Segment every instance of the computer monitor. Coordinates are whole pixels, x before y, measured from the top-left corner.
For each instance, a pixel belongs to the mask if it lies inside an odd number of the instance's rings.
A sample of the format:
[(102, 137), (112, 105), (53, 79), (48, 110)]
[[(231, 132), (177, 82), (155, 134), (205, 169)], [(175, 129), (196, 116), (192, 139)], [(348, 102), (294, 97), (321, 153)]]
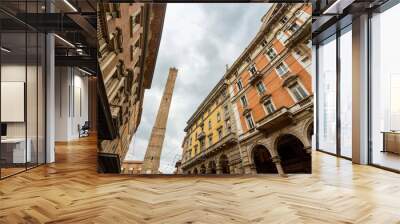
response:
[(5, 123), (1, 123), (1, 134), (2, 138), (3, 136), (7, 136), (7, 124)]

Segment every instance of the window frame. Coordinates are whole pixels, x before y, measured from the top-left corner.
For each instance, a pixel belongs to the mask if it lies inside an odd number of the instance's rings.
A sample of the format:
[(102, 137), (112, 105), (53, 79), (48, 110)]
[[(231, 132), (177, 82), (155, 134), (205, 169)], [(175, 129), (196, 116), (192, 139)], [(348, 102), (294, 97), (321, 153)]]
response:
[(244, 95), (240, 97), (240, 100), (243, 107), (247, 107), (248, 106), (248, 102), (246, 96), (247, 95)]
[[(282, 61), (276, 65), (275, 69), (279, 77), (281, 77), (289, 72), (290, 72), (289, 68), (284, 61)], [(282, 65), (284, 66), (286, 71), (285, 71), (282, 73), (281, 74), (279, 68), (280, 66)]]
[[(245, 116), (246, 124), (248, 129), (251, 130), (255, 128), (255, 124), (251, 113), (247, 113)], [(248, 118), (250, 118), (251, 123), (250, 123)]]
[(240, 78), (239, 78), (236, 83), (237, 85), (238, 91), (241, 91), (243, 88), (243, 84)]
[[(263, 82), (261, 81), (260, 81), (256, 83), (256, 87), (257, 91), (259, 94), (260, 95), (265, 93), (266, 92), (266, 88)], [(260, 92), (259, 86), (261, 85), (263, 90), (261, 91)]]
[[(273, 114), (276, 110), (276, 108), (274, 104), (273, 103), (272, 99), (270, 99), (266, 100), (264, 103), (263, 101), (263, 106), (265, 111), (267, 115)], [(271, 106), (272, 107), (272, 111), (270, 112), (268, 108), (267, 104)]]
[[(277, 58), (278, 55), (277, 52), (274, 47), (272, 47), (268, 48), (265, 52), (265, 54), (270, 60), (271, 61), (272, 61)], [(274, 56), (272, 58), (271, 55), (269, 53), (269, 52), (273, 52)]]
[[(301, 101), (308, 97), (309, 95), (308, 91), (305, 88), (301, 83), (297, 82), (296, 82), (289, 86), (288, 87), (288, 88), (290, 92), (292, 97), (296, 103)], [(297, 93), (298, 93), (300, 97), (301, 95), (301, 99), (298, 99), (294, 91), (293, 90), (294, 87), (299, 87), (295, 89)], [(302, 92), (298, 90), (301, 89), (304, 93), (306, 95), (302, 96), (304, 95), (299, 93)]]

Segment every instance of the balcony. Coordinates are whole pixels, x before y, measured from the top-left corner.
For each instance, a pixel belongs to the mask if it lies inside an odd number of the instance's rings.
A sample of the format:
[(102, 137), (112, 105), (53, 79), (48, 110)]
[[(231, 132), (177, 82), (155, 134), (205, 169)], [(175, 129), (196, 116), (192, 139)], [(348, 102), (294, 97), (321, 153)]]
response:
[(266, 101), (271, 98), (272, 95), (265, 92), (264, 92), (262, 96), (261, 96), (259, 101), (261, 104), (265, 102)]
[(282, 86), (286, 87), (290, 86), (296, 82), (297, 82), (298, 78), (298, 75), (296, 74), (290, 73), (286, 73), (283, 77), (282, 75), (283, 82)]
[(271, 114), (270, 114), (261, 120), (257, 122), (256, 123), (256, 127), (258, 130), (269, 131), (285, 126), (293, 122), (293, 114), (288, 108), (284, 107), (280, 109)]
[(286, 40), (285, 45), (289, 48), (296, 45), (297, 43), (305, 38), (309, 35), (311, 34), (311, 17), (303, 24), (302, 24), (300, 28), (295, 32)]
[(199, 140), (205, 138), (205, 134), (204, 131), (201, 131), (201, 132), (197, 134), (197, 139)]
[(294, 116), (302, 111), (313, 110), (313, 95), (311, 95), (298, 102), (290, 108), (283, 107), (273, 113), (268, 115), (262, 119), (256, 122), (256, 127), (258, 130), (267, 131), (272, 131), (276, 129), (278, 129), (291, 123), (294, 122)]
[(204, 159), (209, 158), (216, 154), (221, 150), (225, 148), (230, 145), (234, 144), (238, 141), (236, 139), (236, 135), (234, 132), (230, 132), (218, 141), (213, 144), (193, 157), (187, 160), (182, 164), (182, 168), (186, 168), (196, 164), (202, 162)]
[(248, 105), (243, 107), (243, 111), (242, 115), (245, 115), (251, 111), (251, 107), (250, 109)]
[(259, 80), (261, 79), (263, 75), (262, 76), (261, 72), (257, 71), (255, 74), (251, 75), (251, 77), (249, 79), (249, 83), (253, 85)]

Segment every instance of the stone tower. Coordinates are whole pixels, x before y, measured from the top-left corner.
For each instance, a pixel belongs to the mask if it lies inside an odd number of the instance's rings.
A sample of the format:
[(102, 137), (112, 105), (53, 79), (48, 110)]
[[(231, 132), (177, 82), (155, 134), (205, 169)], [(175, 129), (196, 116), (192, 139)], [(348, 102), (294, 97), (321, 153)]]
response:
[(163, 96), (161, 100), (156, 119), (155, 123), (153, 127), (144, 159), (144, 163), (142, 169), (142, 173), (147, 174), (158, 174), (159, 172), (160, 158), (165, 134), (171, 100), (177, 75), (178, 70), (175, 68), (170, 68), (168, 77)]

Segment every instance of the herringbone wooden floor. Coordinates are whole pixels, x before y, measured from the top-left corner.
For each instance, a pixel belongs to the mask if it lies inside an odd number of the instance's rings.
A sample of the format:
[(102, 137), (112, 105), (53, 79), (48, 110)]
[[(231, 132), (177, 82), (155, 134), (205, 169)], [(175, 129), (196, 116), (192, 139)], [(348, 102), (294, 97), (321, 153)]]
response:
[(7, 179), (0, 181), (0, 223), (165, 223), (336, 223), (400, 223), (400, 175), (367, 166), (352, 165), (349, 161), (336, 158), (325, 154), (313, 152), (313, 175), (292, 175), (286, 178), (269, 175), (264, 176), (228, 177), (137, 177), (117, 175), (102, 175), (96, 173), (96, 148), (95, 138), (89, 138), (84, 140), (66, 145), (57, 145), (57, 163), (40, 167)]

